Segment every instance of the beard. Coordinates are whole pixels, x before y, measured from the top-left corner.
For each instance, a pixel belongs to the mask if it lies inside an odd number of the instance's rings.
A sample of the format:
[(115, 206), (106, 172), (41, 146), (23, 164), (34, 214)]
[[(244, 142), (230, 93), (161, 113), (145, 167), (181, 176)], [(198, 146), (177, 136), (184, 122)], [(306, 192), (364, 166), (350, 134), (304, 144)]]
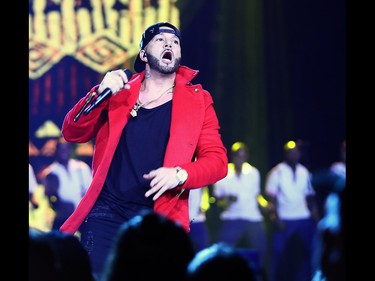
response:
[(150, 68), (158, 71), (161, 73), (166, 74), (170, 74), (175, 73), (180, 65), (181, 59), (181, 57), (177, 58), (176, 59), (174, 63), (167, 66), (163, 66), (159, 63), (159, 59), (154, 56), (150, 55), (152, 54), (147, 54), (148, 61)]

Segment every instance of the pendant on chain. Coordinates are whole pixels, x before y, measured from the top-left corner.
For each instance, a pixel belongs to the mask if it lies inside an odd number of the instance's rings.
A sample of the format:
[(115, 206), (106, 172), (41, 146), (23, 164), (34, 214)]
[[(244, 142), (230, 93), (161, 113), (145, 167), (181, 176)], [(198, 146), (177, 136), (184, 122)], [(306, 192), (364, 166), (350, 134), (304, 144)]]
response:
[(137, 113), (139, 109), (142, 105), (137, 102), (133, 107), (130, 113), (132, 117), (136, 117), (137, 115)]
[(130, 113), (132, 117), (137, 117), (138, 111), (140, 108), (146, 106), (151, 103), (154, 102), (159, 99), (165, 94), (169, 92), (169, 91), (175, 87), (175, 82), (172, 86), (165, 91), (163, 92), (157, 97), (146, 102), (142, 103), (140, 103), (139, 98), (138, 96), (138, 99), (136, 103), (131, 110)]

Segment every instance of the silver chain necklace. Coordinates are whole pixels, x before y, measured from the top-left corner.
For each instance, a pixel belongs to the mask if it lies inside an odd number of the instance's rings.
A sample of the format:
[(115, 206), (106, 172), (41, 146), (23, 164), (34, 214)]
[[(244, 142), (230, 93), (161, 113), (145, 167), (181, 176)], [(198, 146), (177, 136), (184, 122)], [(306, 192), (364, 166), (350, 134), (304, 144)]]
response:
[(139, 97), (139, 95), (136, 103), (133, 107), (130, 113), (132, 117), (137, 117), (138, 113), (138, 110), (142, 107), (144, 107), (153, 102), (154, 102), (160, 98), (165, 94), (169, 92), (175, 87), (175, 83), (165, 91), (163, 91), (160, 95), (155, 98), (150, 100), (143, 103), (140, 102)]

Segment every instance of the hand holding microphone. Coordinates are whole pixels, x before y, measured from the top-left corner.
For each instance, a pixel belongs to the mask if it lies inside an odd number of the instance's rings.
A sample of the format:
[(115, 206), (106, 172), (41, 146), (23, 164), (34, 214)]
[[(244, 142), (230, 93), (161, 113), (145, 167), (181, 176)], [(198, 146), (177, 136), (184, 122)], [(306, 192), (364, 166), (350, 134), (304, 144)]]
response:
[(100, 87), (96, 90), (100, 97), (105, 90), (111, 90), (112, 94), (113, 95), (114, 95), (125, 86), (129, 79), (131, 78), (132, 74), (130, 70), (126, 69), (122, 70), (116, 70), (107, 72), (99, 86)]
[(132, 72), (127, 69), (122, 70), (118, 70), (107, 72), (102, 81), (98, 89), (97, 88), (98, 97), (94, 100), (92, 104), (83, 111), (84, 115), (86, 115), (89, 113), (106, 99), (112, 95), (114, 95), (122, 89), (128, 89), (131, 87), (126, 83), (132, 78)]

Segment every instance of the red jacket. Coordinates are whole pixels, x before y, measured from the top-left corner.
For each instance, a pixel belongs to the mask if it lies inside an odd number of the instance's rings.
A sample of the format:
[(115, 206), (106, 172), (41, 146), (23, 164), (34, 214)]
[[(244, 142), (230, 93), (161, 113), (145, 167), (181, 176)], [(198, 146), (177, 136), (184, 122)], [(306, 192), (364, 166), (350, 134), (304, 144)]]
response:
[[(188, 204), (189, 188), (197, 188), (212, 184), (226, 176), (228, 163), (227, 152), (222, 142), (220, 133), (218, 119), (213, 106), (213, 100), (209, 92), (203, 89), (200, 84), (192, 85), (190, 81), (198, 74), (198, 70), (193, 70), (185, 66), (180, 66), (177, 72), (175, 80), (176, 84), (172, 102), (172, 110), (170, 136), (167, 146), (164, 161), (164, 167), (171, 167), (180, 166), (188, 172), (188, 178), (184, 184), (166, 192), (154, 202), (154, 211), (182, 224), (186, 231), (190, 230), (189, 223)], [(96, 201), (105, 181), (110, 165), (124, 127), (131, 116), (130, 112), (138, 97), (141, 85), (145, 72), (134, 74), (129, 82), (131, 86), (130, 90), (123, 90), (103, 102), (96, 108), (86, 115), (81, 115), (77, 122), (73, 120), (86, 101), (89, 95), (98, 88), (98, 85), (92, 88), (90, 92), (77, 103), (66, 115), (62, 127), (62, 135), (67, 141), (81, 143), (87, 142), (95, 138), (95, 146), (92, 165), (93, 178), (89, 188), (74, 212), (59, 229), (64, 232), (75, 233), (90, 211)]]

